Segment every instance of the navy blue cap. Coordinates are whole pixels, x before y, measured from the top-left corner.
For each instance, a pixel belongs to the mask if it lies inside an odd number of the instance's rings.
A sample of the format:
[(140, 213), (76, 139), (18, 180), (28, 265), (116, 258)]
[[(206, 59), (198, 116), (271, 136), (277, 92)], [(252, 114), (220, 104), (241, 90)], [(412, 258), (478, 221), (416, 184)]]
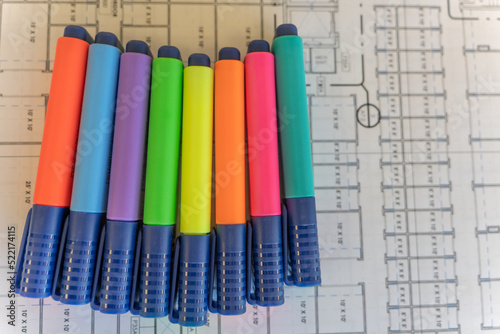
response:
[(240, 60), (240, 53), (238, 49), (233, 47), (225, 47), (219, 50), (219, 60)]
[(130, 40), (126, 45), (126, 52), (139, 53), (140, 53), (151, 56), (152, 58), (152, 54), (146, 42), (138, 40)]
[(258, 52), (270, 52), (270, 47), (268, 42), (264, 40), (254, 40), (249, 43), (247, 53)]
[(182, 61), (181, 54), (178, 48), (174, 46), (170, 46), (164, 45), (166, 46), (161, 46), (158, 50), (158, 57), (169, 58), (174, 58)]
[(104, 44), (114, 46), (118, 48), (122, 52), (124, 52), (123, 47), (118, 38), (115, 34), (108, 32), (99, 32), (98, 34), (97, 32), (95, 39), (95, 43)]
[(195, 54), (191, 54), (188, 60), (188, 66), (203, 66), (210, 67), (210, 59), (208, 55), (201, 53), (193, 53)]
[(93, 39), (92, 38), (85, 28), (75, 25), (69, 25), (65, 27), (65, 28), (63, 36), (66, 37), (70, 37), (80, 39), (87, 42), (87, 43), (91, 44), (93, 43)]
[(298, 34), (297, 28), (295, 25), (291, 24), (282, 24), (276, 28), (275, 37), (285, 36), (289, 35), (293, 35), (297, 36)]

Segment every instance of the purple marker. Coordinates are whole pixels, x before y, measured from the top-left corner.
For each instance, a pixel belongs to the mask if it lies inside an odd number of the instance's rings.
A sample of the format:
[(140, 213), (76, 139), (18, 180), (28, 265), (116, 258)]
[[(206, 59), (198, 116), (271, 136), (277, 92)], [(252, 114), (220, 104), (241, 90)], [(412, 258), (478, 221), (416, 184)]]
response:
[(92, 307), (104, 313), (117, 314), (126, 313), (129, 309), (130, 297), (136, 240), (136, 232), (142, 211), (140, 208), (146, 135), (149, 101), (150, 77), (152, 57), (146, 42), (133, 40), (127, 43), (125, 53), (121, 55), (117, 99), (110, 177), (106, 226), (102, 231), (97, 261), (96, 272), (93, 289)]

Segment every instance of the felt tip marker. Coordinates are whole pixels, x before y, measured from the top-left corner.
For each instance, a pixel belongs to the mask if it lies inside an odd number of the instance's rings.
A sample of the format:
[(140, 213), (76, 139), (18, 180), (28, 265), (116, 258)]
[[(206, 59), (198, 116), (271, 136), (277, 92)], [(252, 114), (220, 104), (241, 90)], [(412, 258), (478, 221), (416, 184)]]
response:
[(149, 127), (147, 154), (144, 207), (144, 214), (142, 232), (142, 244), (137, 246), (135, 276), (139, 281), (132, 285), (131, 312), (140, 316), (152, 318), (168, 316), (172, 240), (177, 214), (178, 169), (179, 159), (182, 106), (183, 65), (180, 52), (175, 46), (162, 46), (158, 51), (158, 57), (152, 61), (152, 70)]
[(56, 48), (55, 57), (45, 122), (32, 208), (28, 213), (19, 252), (20, 255), (16, 267), (16, 274), (15, 290), (22, 296), (36, 298), (44, 298), (50, 296), (61, 233), (61, 229), (63, 222), (66, 218), (70, 204), (73, 180), (73, 173), (84, 87), (89, 45), (93, 43), (92, 38), (83, 27), (70, 25), (65, 28), (63, 37), (58, 38)]
[(280, 139), (285, 199), (284, 207), (287, 217), (287, 222), (283, 226), (288, 229), (288, 242), (284, 245), (290, 249), (284, 252), (285, 256), (290, 255), (291, 269), (291, 275), (285, 275), (286, 283), (302, 286), (315, 286), (321, 284), (321, 279), (314, 188), (311, 148), (306, 90), (302, 40), (297, 34), (297, 28), (292, 24), (282, 24), (277, 29), (273, 44), (273, 52), (275, 56), (276, 70), (276, 79), (278, 106), (278, 117), (280, 124)]
[(125, 53), (121, 54), (114, 129), (107, 212), (107, 221), (102, 233), (99, 247), (96, 272), (101, 275), (95, 275), (92, 299), (92, 307), (104, 313), (119, 314), (127, 312), (130, 307), (130, 298), (138, 222), (142, 218), (141, 203), (141, 195), (143, 172), (143, 166), (146, 140), (152, 56), (146, 42), (133, 40), (127, 43)]
[[(281, 217), (279, 171), (279, 159), (277, 125), (274, 57), (267, 42), (263, 40), (255, 40), (248, 45), (248, 52), (245, 58), (246, 115), (247, 125), (251, 222), (249, 229), (247, 246), (248, 278), (247, 298), (250, 304), (256, 304), (260, 306), (276, 306), (284, 304), (284, 295)], [(253, 270), (254, 284), (250, 274)], [(250, 290), (251, 285), (255, 286), (255, 291)]]
[(214, 66), (214, 129), (215, 151), (215, 212), (216, 234), (212, 236), (212, 255), (211, 264), (210, 287), (216, 286), (216, 298), (210, 301), (209, 306), (210, 311), (225, 315), (234, 315), (243, 314), (246, 309), (246, 252), (245, 169), (245, 96), (244, 65), (240, 58), (240, 53), (237, 48), (227, 47), (219, 50), (219, 59)]
[(182, 143), (180, 217), (180, 230), (181, 234), (177, 241), (174, 257), (169, 319), (174, 323), (178, 323), (183, 326), (202, 326), (207, 322), (210, 237), (211, 215), (212, 152), (213, 100), (213, 87), (214, 73), (210, 66), (210, 58), (204, 54), (193, 54), (189, 57), (188, 66), (184, 70), (183, 97)]
[(73, 304), (77, 305), (89, 303), (93, 279), (96, 252), (99, 240), (99, 232), (105, 219), (108, 191), (108, 178), (111, 152), (120, 56), (124, 50), (115, 34), (100, 31), (95, 38), (95, 42), (89, 48), (86, 77), (75, 168), (71, 203), (69, 217), (64, 224), (52, 293), (53, 298), (65, 304)]

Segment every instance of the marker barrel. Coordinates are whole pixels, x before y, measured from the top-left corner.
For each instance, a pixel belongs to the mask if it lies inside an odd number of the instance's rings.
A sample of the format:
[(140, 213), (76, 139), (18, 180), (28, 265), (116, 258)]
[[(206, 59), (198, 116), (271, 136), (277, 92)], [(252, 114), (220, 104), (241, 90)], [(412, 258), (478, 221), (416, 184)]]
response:
[(16, 289), (23, 297), (44, 298), (50, 295), (60, 238), (62, 224), (67, 215), (70, 203), (76, 145), (77, 141), (84, 87), (89, 44), (92, 40), (84, 28), (75, 26), (68, 26), (65, 30), (65, 35), (57, 40), (53, 72), (47, 109), (33, 201), (34, 205), (27, 221), (28, 227), (22, 237), (21, 255), (16, 268)]
[(126, 52), (121, 55), (114, 133), (107, 214), (108, 220), (125, 221), (138, 221), (142, 215), (140, 210), (142, 181), (147, 127), (151, 66), (152, 58), (144, 53)]
[(90, 46), (88, 59), (86, 79), (81, 119), (70, 213), (68, 221), (68, 233), (65, 244), (64, 260), (62, 272), (60, 289), (54, 290), (53, 297), (66, 304), (84, 304), (89, 303), (91, 293), (98, 239), (100, 228), (104, 221), (108, 192), (108, 182), (115, 110), (119, 66), (121, 51), (117, 46), (98, 43), (96, 38), (96, 43)]
[(33, 203), (40, 205), (66, 207), (70, 206), (75, 157), (84, 89), (89, 43), (80, 39), (69, 37), (60, 37), (57, 42), (54, 64), (45, 121), (37, 175)]
[(111, 45), (95, 43), (89, 47), (89, 53), (84, 96), (80, 126), (71, 206), (71, 211), (99, 213), (106, 211), (108, 192), (108, 180), (115, 114), (117, 86), (121, 52), (119, 48)]
[(285, 198), (314, 197), (314, 189), (309, 122), (308, 105), (306, 91), (302, 39), (298, 36), (288, 36), (276, 37), (273, 43), (273, 51), (275, 56), (276, 72), (276, 82), (280, 128), (280, 141), (283, 166), (283, 174)]
[(180, 59), (159, 57), (153, 60), (152, 67), (151, 97), (147, 161), (146, 172), (144, 208), (144, 223), (150, 225), (175, 225), (177, 209), (177, 194), (179, 159), (181, 121), (182, 115), (182, 100), (183, 64)]
[(213, 88), (214, 72), (210, 67), (202, 66), (188, 66), (184, 70), (183, 110), (182, 141), (181, 186), (180, 226), (181, 234), (210, 234), (211, 218), (212, 147), (213, 107)]
[(269, 52), (253, 52), (246, 55), (245, 60), (245, 72), (247, 119), (248, 150), (250, 193), (250, 208), (251, 216), (275, 216), (281, 214), (280, 199), (278, 138), (277, 129), (276, 102), (274, 75), (275, 71), (273, 54)]
[[(153, 59), (152, 68), (151, 97), (148, 148), (144, 208), (144, 225), (142, 231), (142, 240), (139, 292), (138, 314), (144, 317), (162, 317), (168, 315), (170, 283), (170, 274), (172, 239), (177, 210), (177, 194), (178, 170), (182, 108), (183, 63), (180, 59), (163, 57)], [(179, 51), (172, 47), (161, 47), (173, 51)]]
[(217, 238), (216, 244), (217, 292), (216, 311), (221, 314), (230, 315), (244, 314), (246, 307), (246, 254), (245, 221), (246, 217), (245, 206), (245, 99), (244, 63), (239, 60), (239, 52), (232, 48), (223, 48), (220, 55), (227, 51), (231, 51), (236, 54), (238, 59), (223, 59), (216, 62), (214, 68), (214, 102), (215, 156), (215, 218), (217, 226), (216, 234)]
[[(248, 246), (251, 251), (251, 259), (253, 263), (253, 271), (255, 291), (250, 290), (250, 281), (247, 285), (249, 303), (264, 306), (275, 306), (284, 304), (283, 266), (282, 248), (279, 167), (276, 112), (275, 85), (274, 76), (275, 72), (274, 57), (270, 52), (249, 52), (245, 58), (246, 99), (250, 190), (250, 207), (252, 224), (249, 228), (249, 235)], [(265, 47), (269, 48), (268, 43), (260, 42)]]
[(245, 211), (245, 97), (244, 64), (240, 60), (224, 59), (216, 62), (214, 68), (214, 98), (215, 178), (215, 219), (217, 224), (245, 224)]
[[(111, 168), (105, 241), (103, 253), (103, 276), (101, 282), (99, 308), (102, 313), (122, 314), (128, 311), (130, 306), (130, 291), (134, 261), (137, 222), (141, 217), (140, 211), (141, 195), (148, 111), (151, 64), (152, 58), (147, 54), (135, 52), (129, 52), (131, 41), (127, 45), (127, 52), (121, 55), (117, 99)], [(139, 41), (138, 47), (143, 45), (147, 50), (146, 44)]]
[(276, 37), (273, 42), (273, 49), (276, 59), (276, 82), (279, 111), (281, 155), (282, 159), (285, 199), (285, 208), (287, 212), (288, 246), (290, 250), (291, 266), (291, 276), (288, 280), (299, 286), (312, 286), (319, 285), (321, 281), (314, 189), (308, 107), (306, 92), (302, 39), (297, 34), (296, 27), (290, 24), (285, 24), (278, 27), (276, 31)]

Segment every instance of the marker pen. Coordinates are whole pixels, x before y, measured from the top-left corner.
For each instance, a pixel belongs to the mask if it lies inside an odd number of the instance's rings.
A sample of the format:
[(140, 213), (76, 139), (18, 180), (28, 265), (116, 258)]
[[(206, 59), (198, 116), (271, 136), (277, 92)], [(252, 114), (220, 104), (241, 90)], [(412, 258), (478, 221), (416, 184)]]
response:
[(82, 110), (69, 218), (66, 220), (62, 236), (52, 293), (53, 298), (65, 304), (85, 304), (90, 302), (90, 298), (93, 278), (96, 253), (100, 229), (105, 220), (108, 190), (108, 180), (111, 152), (120, 56), (124, 50), (115, 34), (107, 32), (99, 32), (95, 38), (95, 42), (89, 48), (86, 77)]
[[(204, 54), (193, 54), (189, 57), (188, 66), (184, 70), (183, 100), (182, 143), (181, 174), (180, 224), (181, 234), (177, 241), (174, 259), (172, 286), (169, 317), (171, 322), (178, 323), (183, 326), (202, 326), (207, 322), (210, 236), (211, 214), (212, 150), (213, 102), (213, 87), (214, 73), (210, 66), (210, 58)], [(178, 287), (176, 285), (178, 278)]]
[(143, 225), (142, 230), (142, 248), (137, 250), (137, 270), (140, 274), (138, 303), (133, 293), (131, 311), (143, 317), (162, 317), (168, 315), (172, 238), (177, 215), (177, 195), (182, 105), (183, 64), (179, 50), (172, 46), (162, 46), (158, 51), (158, 57), (152, 61), (152, 71), (149, 128), (147, 154)]
[(288, 221), (284, 226), (288, 229), (288, 243), (291, 260), (291, 277), (286, 276), (286, 280), (298, 286), (315, 286), (320, 284), (321, 280), (314, 189), (311, 148), (305, 78), (302, 40), (297, 34), (297, 28), (291, 24), (281, 24), (276, 31), (276, 36), (273, 42), (273, 52), (275, 56), (278, 109), (280, 128), (280, 139), (283, 175), (285, 198), (284, 206), (286, 210)]
[[(152, 57), (146, 42), (133, 40), (127, 43), (126, 52), (121, 55), (114, 130), (107, 212), (107, 220), (104, 232), (100, 242), (96, 272), (102, 274), (95, 277), (93, 290), (92, 307), (99, 310), (103, 313), (120, 314), (129, 311), (130, 295), (136, 240), (136, 231), (138, 222), (141, 218), (141, 195), (149, 100), (150, 77)], [(97, 297), (97, 289), (101, 291)], [(98, 283), (96, 280), (100, 280), (100, 288)], [(99, 262), (102, 261), (102, 270)]]
[[(263, 40), (255, 40), (249, 44), (245, 62), (246, 116), (247, 124), (251, 223), (249, 229), (247, 247), (247, 262), (248, 269), (247, 298), (250, 304), (256, 304), (262, 306), (275, 306), (284, 304), (283, 268), (279, 173), (279, 159), (277, 133), (274, 55), (270, 51), (269, 44)], [(251, 291), (251, 281), (252, 261), (255, 291)]]
[(236, 48), (226, 47), (219, 50), (219, 59), (214, 66), (214, 128), (215, 150), (215, 208), (216, 234), (212, 240), (212, 252), (217, 254), (212, 261), (210, 288), (214, 283), (214, 276), (216, 276), (216, 300), (211, 300), (209, 304), (210, 311), (226, 315), (234, 315), (243, 314), (246, 309), (246, 255), (245, 168), (245, 97), (244, 64), (240, 60), (240, 53)]
[(16, 292), (25, 297), (42, 298), (50, 296), (60, 237), (62, 223), (66, 218), (70, 204), (73, 179), (73, 171), (84, 88), (89, 45), (94, 41), (83, 27), (70, 25), (65, 28), (63, 37), (58, 38), (55, 57), (42, 141), (32, 208), (28, 213), (19, 252), (20, 256), (16, 266), (16, 280), (15, 284)]

